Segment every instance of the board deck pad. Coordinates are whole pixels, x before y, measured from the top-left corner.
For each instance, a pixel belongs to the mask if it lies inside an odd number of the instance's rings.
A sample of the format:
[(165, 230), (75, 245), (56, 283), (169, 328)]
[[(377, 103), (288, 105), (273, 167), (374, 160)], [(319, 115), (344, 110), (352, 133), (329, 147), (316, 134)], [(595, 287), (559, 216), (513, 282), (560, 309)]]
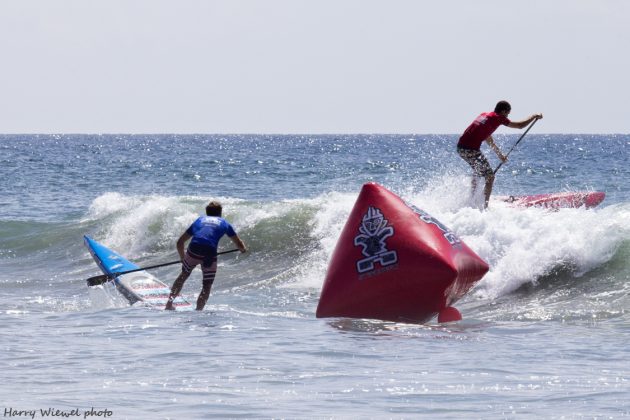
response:
[[(117, 290), (128, 300), (131, 305), (139, 304), (162, 309), (165, 305), (170, 293), (170, 287), (145, 270), (132, 273), (124, 274), (116, 276), (113, 280)], [(116, 273), (141, 268), (114, 251), (86, 236), (85, 237), (85, 243), (98, 266), (100, 267), (104, 274), (115, 275)], [(175, 310), (189, 310), (193, 309), (192, 304), (182, 297), (178, 296), (173, 303)]]

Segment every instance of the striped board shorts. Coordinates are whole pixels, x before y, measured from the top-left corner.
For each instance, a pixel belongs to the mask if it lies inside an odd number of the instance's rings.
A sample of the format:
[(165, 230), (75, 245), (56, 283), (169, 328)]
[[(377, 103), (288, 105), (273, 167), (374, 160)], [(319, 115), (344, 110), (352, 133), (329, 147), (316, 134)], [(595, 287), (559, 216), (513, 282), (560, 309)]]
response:
[(195, 267), (200, 264), (202, 270), (204, 283), (208, 282), (213, 283), (217, 269), (217, 255), (209, 256), (203, 256), (195, 254), (188, 249), (182, 262), (182, 271), (190, 274)]
[(485, 156), (481, 152), (480, 150), (466, 149), (458, 146), (457, 151), (461, 158), (465, 160), (472, 168), (475, 175), (481, 177), (485, 177), (489, 175), (493, 175), (494, 172)]

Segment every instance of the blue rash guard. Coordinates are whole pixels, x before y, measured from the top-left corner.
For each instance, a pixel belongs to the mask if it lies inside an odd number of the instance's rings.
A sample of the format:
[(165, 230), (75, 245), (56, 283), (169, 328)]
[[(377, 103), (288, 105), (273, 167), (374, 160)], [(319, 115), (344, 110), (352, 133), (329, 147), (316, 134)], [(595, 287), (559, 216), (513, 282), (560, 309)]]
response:
[(186, 232), (193, 237), (188, 247), (189, 252), (197, 255), (207, 257), (216, 255), (219, 241), (223, 235), (227, 234), (228, 237), (234, 237), (236, 233), (232, 226), (224, 218), (213, 216), (201, 216), (188, 228)]

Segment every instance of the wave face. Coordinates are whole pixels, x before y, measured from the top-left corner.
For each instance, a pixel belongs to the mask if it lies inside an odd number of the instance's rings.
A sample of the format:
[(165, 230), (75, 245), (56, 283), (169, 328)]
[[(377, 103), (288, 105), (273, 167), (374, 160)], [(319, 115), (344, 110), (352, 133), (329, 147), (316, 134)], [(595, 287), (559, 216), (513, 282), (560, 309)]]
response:
[[(521, 209), (498, 205), (485, 212), (469, 207), (460, 207), (433, 189), (409, 194), (402, 197), (435, 215), (490, 264), (490, 271), (473, 291), (471, 299), (493, 301), (527, 288), (533, 288), (544, 295), (556, 293), (556, 288), (571, 287), (575, 281), (588, 289), (578, 300), (588, 301), (613, 285), (619, 293), (624, 293), (629, 272), (627, 261), (630, 239), (630, 204), (617, 204), (591, 210), (568, 209), (552, 212), (539, 209)], [(96, 268), (80, 240), (81, 234), (88, 233), (104, 244), (144, 266), (177, 259), (174, 243), (205, 206), (208, 198), (189, 196), (135, 196), (112, 192), (97, 196), (77, 224), (65, 223), (3, 222), (2, 256), (9, 271), (19, 270), (24, 259), (58, 267), (61, 273), (87, 272)], [(215, 290), (256, 288), (262, 285), (295, 288), (318, 294), (330, 256), (356, 198), (356, 194), (333, 192), (311, 198), (262, 202), (217, 196), (224, 204), (224, 217), (232, 223), (251, 249), (248, 255), (222, 257), (222, 274)], [(467, 186), (453, 182), (448, 190), (461, 189), (459, 196), (465, 196)], [(163, 270), (166, 276), (175, 279), (177, 268)], [(231, 241), (223, 239), (222, 250), (232, 248)]]

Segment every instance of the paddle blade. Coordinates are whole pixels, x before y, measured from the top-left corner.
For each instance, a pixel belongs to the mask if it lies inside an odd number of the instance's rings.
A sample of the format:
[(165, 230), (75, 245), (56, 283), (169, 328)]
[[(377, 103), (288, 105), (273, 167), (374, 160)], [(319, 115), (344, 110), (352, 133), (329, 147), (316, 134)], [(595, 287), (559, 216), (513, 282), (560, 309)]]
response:
[(97, 286), (105, 283), (113, 279), (107, 275), (101, 275), (97, 276), (91, 277), (85, 280), (88, 286)]

